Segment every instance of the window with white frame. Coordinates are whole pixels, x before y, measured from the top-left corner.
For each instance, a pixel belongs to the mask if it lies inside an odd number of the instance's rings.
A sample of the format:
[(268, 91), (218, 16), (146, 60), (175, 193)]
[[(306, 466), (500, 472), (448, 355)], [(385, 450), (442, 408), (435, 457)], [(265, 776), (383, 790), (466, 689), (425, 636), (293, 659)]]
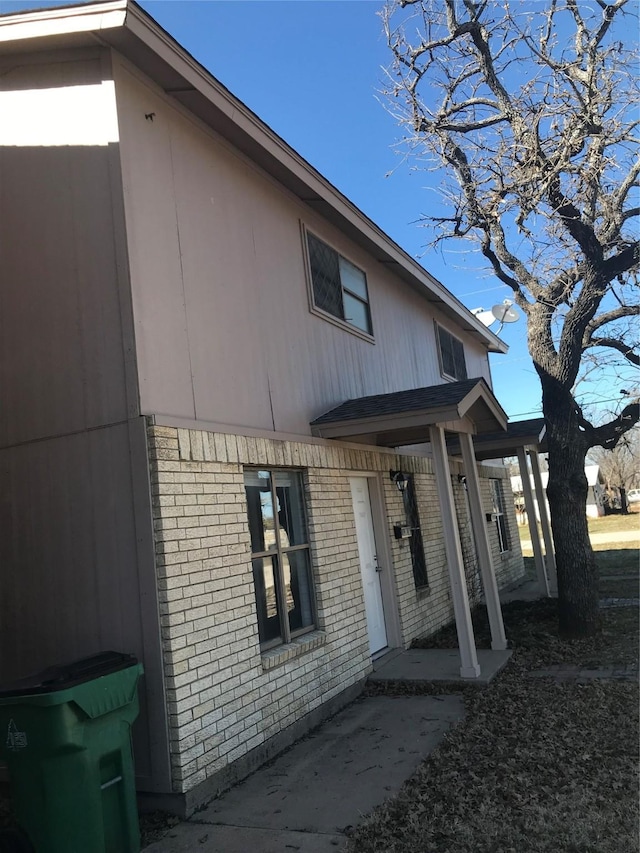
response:
[(495, 518), (496, 530), (500, 554), (510, 550), (510, 545), (508, 525), (508, 521), (505, 512), (503, 485), (501, 480), (493, 478), (489, 480), (490, 486), (492, 505), (492, 512)]
[(294, 638), (315, 628), (315, 610), (302, 475), (300, 471), (279, 469), (271, 470), (245, 469), (244, 478), (251, 543), (251, 551), (260, 643), (264, 649), (289, 642)]
[(436, 335), (437, 339), (441, 371), (442, 375), (447, 378), (458, 381), (467, 379), (467, 372), (464, 351), (464, 346), (462, 342), (443, 327), (436, 323)]
[(366, 276), (364, 272), (325, 243), (307, 231), (306, 236), (312, 287), (313, 303), (315, 307), (350, 326), (372, 336), (372, 328)]

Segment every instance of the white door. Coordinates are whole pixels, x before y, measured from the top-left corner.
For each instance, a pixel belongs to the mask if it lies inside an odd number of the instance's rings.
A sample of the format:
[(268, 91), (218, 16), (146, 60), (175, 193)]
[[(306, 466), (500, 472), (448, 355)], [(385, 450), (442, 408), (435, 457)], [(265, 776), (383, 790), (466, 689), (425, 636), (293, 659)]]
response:
[(350, 479), (363, 588), (370, 650), (371, 655), (387, 646), (387, 639), (379, 568), (377, 558), (368, 480), (365, 476)]

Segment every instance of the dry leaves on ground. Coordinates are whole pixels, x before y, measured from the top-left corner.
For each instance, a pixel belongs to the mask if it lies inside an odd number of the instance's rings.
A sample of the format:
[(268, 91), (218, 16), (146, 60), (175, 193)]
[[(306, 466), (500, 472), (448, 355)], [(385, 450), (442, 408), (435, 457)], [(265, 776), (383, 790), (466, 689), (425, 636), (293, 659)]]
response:
[[(603, 612), (603, 633), (596, 638), (571, 644), (558, 638), (556, 602), (543, 601), (530, 603), (516, 602), (505, 607), (505, 625), (515, 648), (512, 664), (485, 690), (465, 691), (467, 715), (391, 801), (373, 813), (355, 832), (349, 843), (349, 853), (580, 853), (630, 853), (638, 849), (637, 809), (638, 684), (614, 682), (562, 683), (529, 677), (529, 670), (560, 662), (594, 666), (637, 661), (638, 612), (634, 607)], [(451, 640), (445, 629), (429, 643), (444, 648)], [(475, 621), (482, 636), (483, 616), (478, 612)]]

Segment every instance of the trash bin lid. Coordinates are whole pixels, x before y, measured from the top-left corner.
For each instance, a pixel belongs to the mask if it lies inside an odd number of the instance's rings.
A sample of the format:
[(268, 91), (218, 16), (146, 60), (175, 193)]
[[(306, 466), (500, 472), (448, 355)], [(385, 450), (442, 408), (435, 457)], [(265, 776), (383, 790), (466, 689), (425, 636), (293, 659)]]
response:
[(50, 693), (69, 688), (135, 665), (138, 659), (133, 655), (111, 651), (107, 651), (63, 665), (54, 665), (40, 672), (15, 681), (9, 684), (0, 685), (0, 699), (15, 696), (35, 695)]

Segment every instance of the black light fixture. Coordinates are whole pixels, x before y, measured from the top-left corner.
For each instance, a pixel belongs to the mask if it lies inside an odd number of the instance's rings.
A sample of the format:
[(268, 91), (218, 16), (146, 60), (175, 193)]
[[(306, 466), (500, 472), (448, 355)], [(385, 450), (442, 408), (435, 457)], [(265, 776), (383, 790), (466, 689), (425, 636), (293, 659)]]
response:
[(405, 492), (407, 488), (409, 480), (408, 476), (401, 471), (391, 470), (389, 472), (391, 481), (394, 482), (396, 486), (401, 493)]

